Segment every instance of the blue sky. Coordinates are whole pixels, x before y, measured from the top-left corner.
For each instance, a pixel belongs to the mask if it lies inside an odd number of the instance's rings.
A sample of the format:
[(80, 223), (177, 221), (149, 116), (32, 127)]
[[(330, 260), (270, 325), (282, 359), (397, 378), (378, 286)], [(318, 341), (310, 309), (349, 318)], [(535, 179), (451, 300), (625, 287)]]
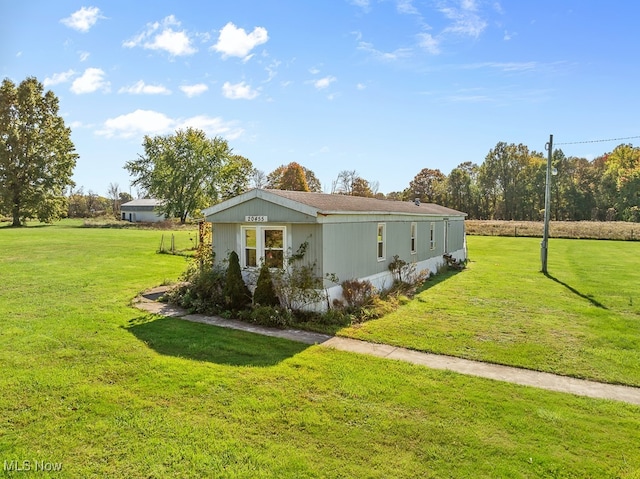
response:
[[(128, 192), (130, 179), (122, 165), (142, 153), (142, 136), (171, 133), (190, 125), (227, 139), (234, 152), (250, 159), (255, 167), (267, 173), (293, 160), (314, 171), (327, 192), (340, 170), (355, 170), (385, 193), (404, 189), (422, 168), (438, 168), (446, 174), (463, 161), (481, 162), (497, 142), (520, 143), (541, 152), (551, 133), (556, 144), (639, 136), (640, 3), (624, 0), (334, 0), (134, 1), (0, 0), (0, 76), (17, 82), (34, 75), (59, 97), (61, 111), (80, 157), (73, 177), (77, 184), (105, 196), (110, 182)], [(620, 141), (560, 145), (566, 155), (592, 158), (613, 149)]]

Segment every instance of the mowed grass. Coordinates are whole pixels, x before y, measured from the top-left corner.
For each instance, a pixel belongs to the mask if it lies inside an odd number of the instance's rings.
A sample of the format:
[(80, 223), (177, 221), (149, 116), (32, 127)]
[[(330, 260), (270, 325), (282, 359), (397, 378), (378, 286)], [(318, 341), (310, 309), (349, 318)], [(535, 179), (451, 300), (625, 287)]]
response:
[[(0, 464), (2, 477), (171, 477), (294, 478), (483, 477), (640, 478), (640, 407), (543, 391), (390, 361), (145, 314), (128, 306), (130, 299), (143, 289), (177, 278), (186, 265), (182, 257), (154, 254), (159, 240), (157, 231), (81, 229), (63, 225), (0, 230)], [(22, 466), (24, 461), (61, 464), (62, 471), (10, 472), (11, 464)]]
[(540, 273), (540, 239), (518, 238), (468, 236), (469, 262), (467, 270), (434, 278), (413, 301), (381, 319), (343, 330), (340, 334), (366, 340), (392, 344), (420, 350), (516, 366), (608, 382), (640, 386), (640, 242), (628, 242), (563, 239), (552, 239), (549, 244), (548, 277)]

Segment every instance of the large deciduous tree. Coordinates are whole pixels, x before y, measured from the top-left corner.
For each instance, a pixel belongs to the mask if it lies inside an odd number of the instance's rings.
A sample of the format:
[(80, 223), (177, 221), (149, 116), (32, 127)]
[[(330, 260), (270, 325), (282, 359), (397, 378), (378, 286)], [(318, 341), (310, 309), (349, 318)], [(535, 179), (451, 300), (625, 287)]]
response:
[(183, 224), (187, 217), (195, 215), (202, 209), (216, 202), (241, 193), (246, 190), (253, 168), (249, 160), (238, 155), (233, 155), (226, 141), (219, 137), (209, 139), (202, 130), (191, 128), (179, 130), (174, 134), (162, 136), (145, 136), (143, 143), (144, 155), (139, 155), (137, 160), (126, 162), (125, 167), (134, 178), (132, 184), (145, 190), (147, 194), (164, 202), (159, 211), (170, 217), (178, 217)]
[(446, 195), (446, 176), (438, 169), (423, 168), (414, 178), (410, 183), (409, 188), (414, 197), (429, 203), (443, 203)]
[(490, 150), (480, 168), (479, 180), (488, 201), (488, 206), (490, 218), (512, 220), (521, 218), (523, 213), (523, 205), (521, 200), (524, 198), (528, 179), (526, 171), (531, 162), (529, 150), (524, 144), (507, 144), (503, 142), (499, 142), (494, 149)]
[(612, 194), (613, 198), (612, 202), (617, 214), (616, 219), (620, 219), (626, 221), (638, 221), (640, 218), (640, 148), (627, 144), (622, 144), (617, 147), (607, 156), (605, 178), (609, 180), (609, 183), (614, 185)]
[(338, 175), (336, 180), (332, 184), (332, 193), (354, 196), (371, 197), (375, 197), (379, 186), (378, 182), (370, 182), (363, 178), (354, 170), (342, 170)]
[(13, 226), (19, 226), (27, 219), (36, 217), (42, 221), (48, 222), (60, 218), (66, 211), (65, 189), (74, 184), (71, 178), (78, 155), (70, 138), (71, 130), (65, 126), (63, 119), (58, 113), (58, 99), (52, 91), (45, 92), (42, 84), (35, 77), (28, 77), (17, 86), (10, 80), (5, 78), (0, 88), (0, 213), (11, 215)]
[(282, 165), (267, 175), (266, 182), (266, 187), (272, 189), (319, 192), (321, 191), (321, 186), (320, 182), (312, 171), (295, 162), (286, 165)]
[(463, 162), (451, 171), (447, 179), (447, 196), (449, 200), (448, 206), (460, 211), (467, 212), (469, 216), (475, 218), (479, 216), (479, 198), (480, 196), (477, 182), (479, 166), (471, 162)]

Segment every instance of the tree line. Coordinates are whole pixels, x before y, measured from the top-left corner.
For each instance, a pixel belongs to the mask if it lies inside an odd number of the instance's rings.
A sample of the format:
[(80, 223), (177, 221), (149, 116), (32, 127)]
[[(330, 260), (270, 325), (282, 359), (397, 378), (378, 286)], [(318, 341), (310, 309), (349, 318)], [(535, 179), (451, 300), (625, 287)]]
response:
[[(542, 153), (532, 151), (525, 145), (500, 142), (487, 155), (481, 165), (470, 162), (462, 163), (452, 170), (448, 176), (436, 169), (425, 168), (418, 173), (403, 192), (386, 195), (406, 200), (416, 197), (424, 201), (437, 203), (468, 213), (468, 219), (487, 219), (537, 221), (543, 219), (547, 160)], [(590, 161), (581, 157), (566, 156), (561, 149), (554, 150), (552, 156), (552, 169), (558, 173), (551, 178), (551, 196), (550, 219), (561, 221), (640, 221), (640, 148), (629, 144), (620, 144), (611, 151)]]
[[(0, 88), (0, 215), (8, 215), (16, 227), (31, 217), (50, 222), (63, 216), (82, 217), (108, 212), (117, 215), (121, 204), (132, 197), (111, 183), (106, 199), (90, 190), (76, 189), (71, 176), (78, 156), (70, 137), (71, 131), (58, 113), (58, 98), (32, 76), (17, 85), (5, 78)], [(140, 197), (151, 197), (164, 200), (161, 213), (185, 221), (187, 217), (197, 217), (202, 209), (253, 188), (269, 188), (317, 192), (323, 191), (321, 183), (313, 171), (295, 162), (280, 166), (268, 174), (254, 167), (250, 160), (233, 152), (225, 139), (219, 137), (209, 138), (201, 129), (187, 128), (168, 135), (145, 136), (143, 142), (144, 153), (124, 164)], [(440, 204), (467, 213), (469, 219), (538, 220), (543, 219), (546, 172), (546, 156), (523, 145), (500, 142), (486, 154), (483, 163), (463, 162), (446, 175), (438, 169), (422, 168), (404, 190), (382, 194), (378, 182), (365, 179), (354, 170), (341, 170), (330, 186), (330, 193), (408, 201), (419, 199), (423, 202)], [(551, 183), (551, 220), (640, 221), (640, 148), (621, 143), (612, 151), (590, 161), (584, 158), (568, 157), (559, 148), (552, 152), (552, 166), (557, 172)]]

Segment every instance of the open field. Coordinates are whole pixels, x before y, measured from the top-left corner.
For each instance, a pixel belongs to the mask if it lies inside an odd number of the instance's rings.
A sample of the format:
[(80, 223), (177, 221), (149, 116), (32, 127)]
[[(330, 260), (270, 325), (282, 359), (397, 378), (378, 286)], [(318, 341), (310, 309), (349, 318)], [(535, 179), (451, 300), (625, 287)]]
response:
[[(157, 254), (158, 231), (80, 228), (67, 224), (18, 229), (0, 228), (0, 365), (0, 460), (2, 477), (94, 477), (379, 478), (395, 477), (640, 478), (640, 408), (626, 404), (582, 398), (491, 381), (198, 324), (146, 315), (127, 306), (131, 298), (145, 288), (176, 279), (186, 265), (183, 257)], [(491, 261), (490, 247), (472, 240), (472, 268), (435, 285), (422, 295), (437, 294), (437, 287), (450, 284), (481, 270), (481, 262)], [(24, 461), (61, 465), (61, 472), (15, 472), (7, 469)], [(561, 282), (576, 285), (556, 270), (556, 241), (550, 245), (550, 270)], [(625, 309), (623, 292), (611, 300), (595, 295), (608, 308)], [(509, 274), (526, 283), (532, 281), (523, 268)], [(563, 296), (568, 287), (549, 279)], [(637, 314), (632, 308), (619, 317)], [(605, 331), (602, 343), (610, 341)]]
[(341, 335), (402, 346), (414, 349), (516, 366), (601, 381), (640, 386), (640, 243), (632, 242), (554, 239), (549, 242), (549, 276), (540, 273), (540, 240), (532, 238), (508, 238), (469, 236), (468, 241), (470, 262), (466, 270), (427, 282), (428, 288), (411, 302), (383, 318), (341, 331)]
[[(549, 228), (550, 238), (600, 239), (621, 240), (631, 240), (636, 241), (640, 240), (640, 224), (628, 222), (607, 222), (585, 221), (576, 222), (564, 221), (550, 221)], [(543, 222), (519, 221), (465, 220), (466, 232), (471, 235), (500, 236), (508, 236), (543, 237)]]

